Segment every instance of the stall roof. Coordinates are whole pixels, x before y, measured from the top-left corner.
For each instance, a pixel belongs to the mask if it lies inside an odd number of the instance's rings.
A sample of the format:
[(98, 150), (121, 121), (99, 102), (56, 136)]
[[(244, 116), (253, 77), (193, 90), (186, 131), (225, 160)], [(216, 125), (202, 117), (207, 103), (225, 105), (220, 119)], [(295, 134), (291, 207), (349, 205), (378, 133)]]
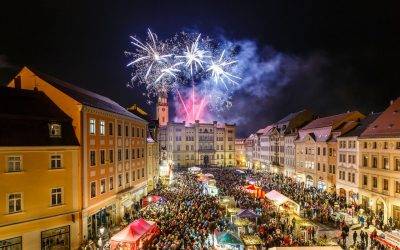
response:
[(269, 192), (265, 195), (265, 197), (279, 205), (281, 205), (287, 202), (288, 201), (293, 201), (284, 195), (279, 192), (275, 190), (273, 190)]

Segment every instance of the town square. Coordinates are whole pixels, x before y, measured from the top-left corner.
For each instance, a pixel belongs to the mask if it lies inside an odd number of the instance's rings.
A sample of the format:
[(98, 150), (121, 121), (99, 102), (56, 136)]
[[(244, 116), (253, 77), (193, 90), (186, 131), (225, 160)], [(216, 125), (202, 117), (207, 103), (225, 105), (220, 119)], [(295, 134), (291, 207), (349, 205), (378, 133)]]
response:
[(5, 1), (1, 9), (0, 66), (0, 250), (341, 250), (400, 250), (400, 28), (399, 2), (394, 0), (381, 2), (237, 0), (161, 1), (40, 1)]

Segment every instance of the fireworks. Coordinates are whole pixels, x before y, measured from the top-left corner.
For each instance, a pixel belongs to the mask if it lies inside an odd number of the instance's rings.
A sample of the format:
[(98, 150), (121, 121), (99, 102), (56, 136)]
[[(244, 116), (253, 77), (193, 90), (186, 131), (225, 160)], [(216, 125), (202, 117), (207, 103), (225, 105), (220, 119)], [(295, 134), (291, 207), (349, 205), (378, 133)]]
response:
[(186, 51), (183, 52), (184, 56), (177, 56), (177, 58), (181, 58), (185, 59), (185, 66), (190, 69), (190, 74), (193, 75), (193, 67), (195, 68), (195, 72), (197, 72), (199, 67), (204, 70), (203, 65), (204, 63), (205, 65), (205, 59), (210, 58), (210, 52), (199, 48), (199, 40), (201, 36), (201, 34), (200, 33), (192, 44), (191, 43), (190, 49), (187, 45), (186, 47)]
[[(212, 49), (207, 39), (202, 39), (201, 34), (191, 35), (182, 32), (180, 36), (176, 35), (171, 39), (160, 41), (157, 35), (148, 29), (146, 41), (143, 42), (137, 38), (131, 36), (131, 43), (134, 47), (135, 51), (125, 53), (133, 59), (126, 65), (133, 70), (130, 86), (134, 84), (144, 85), (146, 90), (144, 95), (148, 97), (149, 102), (155, 97), (161, 94), (176, 93), (180, 93), (179, 89), (183, 88), (182, 91), (188, 87), (186, 84), (191, 78), (192, 86), (196, 80), (198, 88), (201, 97), (196, 111), (194, 94), (192, 92), (191, 111), (184, 104), (186, 116), (190, 115), (192, 120), (199, 116), (205, 106), (209, 106), (213, 110), (217, 111), (225, 109), (231, 106), (230, 100), (232, 92), (228, 87), (228, 83), (236, 85), (241, 78), (234, 73), (235, 67), (237, 61), (232, 59), (233, 55), (228, 55), (224, 49), (217, 59), (213, 61), (213, 52), (221, 49), (219, 45), (217, 48)], [(220, 83), (224, 86), (221, 90)], [(215, 84), (209, 84), (212, 80)]]
[(237, 79), (240, 79), (240, 77), (234, 75), (228, 72), (227, 69), (233, 64), (237, 63), (237, 61), (232, 61), (226, 60), (224, 57), (225, 51), (224, 49), (218, 60), (219, 61), (213, 62), (215, 61), (211, 60), (211, 64), (208, 68), (207, 71), (211, 71), (212, 78), (213, 78), (215, 83), (219, 83), (219, 82), (223, 83), (226, 89), (228, 89), (227, 85), (226, 85), (225, 81), (232, 83), (238, 84)]

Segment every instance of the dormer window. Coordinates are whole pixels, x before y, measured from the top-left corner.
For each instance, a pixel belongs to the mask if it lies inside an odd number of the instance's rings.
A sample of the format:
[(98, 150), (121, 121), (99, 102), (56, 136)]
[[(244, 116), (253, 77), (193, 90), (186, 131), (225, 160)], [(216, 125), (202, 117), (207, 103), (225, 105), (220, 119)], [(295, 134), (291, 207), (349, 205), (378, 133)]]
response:
[(61, 124), (56, 123), (52, 123), (50, 124), (49, 125), (49, 133), (50, 137), (61, 137)]

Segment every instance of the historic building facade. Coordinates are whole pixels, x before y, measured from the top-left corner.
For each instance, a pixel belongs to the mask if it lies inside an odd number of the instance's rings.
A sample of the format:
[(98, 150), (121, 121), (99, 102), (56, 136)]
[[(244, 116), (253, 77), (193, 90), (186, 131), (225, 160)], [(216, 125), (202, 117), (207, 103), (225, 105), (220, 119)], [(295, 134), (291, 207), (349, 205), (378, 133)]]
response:
[(358, 139), (359, 137), (369, 125), (371, 123), (377, 118), (379, 114), (372, 114), (358, 122), (355, 128), (337, 138), (338, 151), (337, 154), (336, 186), (336, 191), (339, 196), (345, 197), (348, 203), (358, 203), (359, 199), (359, 177), (360, 155), (360, 144)]
[(16, 88), (10, 88), (0, 87), (0, 205), (0, 249), (78, 249), (80, 242), (80, 225), (81, 187), (80, 183), (81, 173), (79, 163), (79, 143), (74, 131), (71, 118), (62, 111), (41, 91), (20, 89), (21, 79), (17, 77), (14, 81), (16, 82)]
[(201, 123), (197, 120), (195, 123), (187, 124), (184, 122), (170, 122), (165, 126), (160, 128), (160, 140), (164, 139), (164, 141), (159, 143), (165, 146), (168, 162), (175, 166), (213, 165), (218, 166), (235, 166), (235, 124), (226, 124), (220, 125), (215, 121), (212, 123)]
[(352, 129), (357, 125), (353, 122), (364, 118), (364, 115), (356, 111), (320, 118), (313, 121), (299, 130), (299, 134), (298, 138), (295, 142), (296, 146), (296, 177), (298, 181), (302, 181), (308, 186), (315, 186), (322, 190), (335, 191), (336, 176), (337, 148), (337, 137), (346, 132)]
[(360, 151), (359, 183), (360, 201), (363, 207), (371, 209), (386, 222), (390, 217), (400, 221), (400, 97), (396, 101), (392, 102), (390, 106), (375, 119), (359, 137)]
[(235, 163), (237, 167), (245, 167), (246, 163), (246, 158), (245, 143), (245, 139), (235, 139), (235, 157), (236, 163)]
[(37, 89), (44, 92), (51, 100), (71, 118), (74, 131), (80, 145), (78, 162), (82, 172), (82, 197), (81, 212), (82, 220), (81, 231), (76, 233), (80, 239), (92, 239), (97, 237), (101, 226), (109, 228), (116, 224), (121, 218), (125, 212), (129, 212), (133, 203), (146, 194), (147, 179), (146, 158), (147, 122), (127, 110), (108, 98), (78, 87), (37, 71), (25, 67), (18, 73), (17, 78), (22, 79), (18, 83), (14, 80), (9, 83), (9, 87), (15, 87), (17, 83), (23, 89)]

